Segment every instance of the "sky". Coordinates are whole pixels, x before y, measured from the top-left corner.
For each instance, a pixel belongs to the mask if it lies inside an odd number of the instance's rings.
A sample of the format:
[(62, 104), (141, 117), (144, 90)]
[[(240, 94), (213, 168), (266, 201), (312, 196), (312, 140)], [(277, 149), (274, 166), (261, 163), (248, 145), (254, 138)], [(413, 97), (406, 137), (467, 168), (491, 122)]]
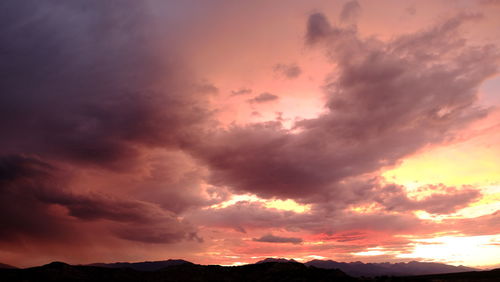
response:
[(202, 264), (239, 265), (271, 257), (288, 258), (303, 262), (318, 258), (340, 261), (387, 262), (426, 261), (487, 268), (500, 266), (500, 226), (500, 0), (381, 1), (370, 0), (182, 1), (115, 1), (9, 0), (0, 2), (0, 262), (26, 268), (58, 260), (74, 264), (101, 262), (183, 259)]

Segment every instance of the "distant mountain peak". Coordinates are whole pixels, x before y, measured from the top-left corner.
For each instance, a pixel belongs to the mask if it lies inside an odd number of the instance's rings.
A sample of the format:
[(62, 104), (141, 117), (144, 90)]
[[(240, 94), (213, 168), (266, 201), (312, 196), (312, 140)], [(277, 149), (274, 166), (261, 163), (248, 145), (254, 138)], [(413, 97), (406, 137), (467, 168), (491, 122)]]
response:
[(267, 263), (272, 262), (287, 263), (291, 262), (295, 263), (299, 263), (293, 259), (279, 258), (267, 258), (263, 260), (261, 260), (255, 263), (256, 264)]
[(16, 269), (17, 267), (11, 265), (0, 263), (0, 269)]
[(71, 266), (71, 265), (68, 264), (63, 262), (58, 261), (54, 261), (54, 262), (49, 263), (42, 266), (40, 267), (43, 268), (58, 269), (67, 268)]
[(187, 264), (194, 264), (188, 261), (180, 259), (167, 259), (169, 260), (155, 261), (133, 262), (126, 262), (104, 263), (94, 263), (89, 266), (96, 266), (110, 268), (131, 268), (135, 270), (144, 271), (154, 271), (159, 270), (166, 267), (182, 265)]
[(359, 261), (347, 263), (345, 262), (338, 262), (330, 260), (314, 260), (304, 263), (309, 266), (313, 266), (326, 269), (339, 269), (351, 276), (369, 276), (392, 275), (398, 276), (411, 275), (425, 275), (430, 274), (453, 273), (471, 271), (476, 271), (477, 269), (461, 266), (455, 266), (433, 262), (421, 262), (415, 261), (395, 263), (390, 263), (386, 262), (382, 263), (364, 263)]

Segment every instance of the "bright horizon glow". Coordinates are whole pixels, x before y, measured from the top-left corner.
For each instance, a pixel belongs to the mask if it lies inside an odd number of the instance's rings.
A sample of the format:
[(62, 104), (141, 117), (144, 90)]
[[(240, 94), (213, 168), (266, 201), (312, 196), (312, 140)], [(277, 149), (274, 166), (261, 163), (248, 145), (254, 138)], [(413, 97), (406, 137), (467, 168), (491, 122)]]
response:
[(488, 265), (492, 262), (497, 261), (500, 250), (500, 235), (484, 235), (482, 236), (450, 236), (438, 237), (427, 239), (413, 239), (415, 248), (414, 252), (407, 254), (400, 254), (396, 257), (404, 258), (415, 257), (424, 259), (435, 262), (442, 262), (453, 265), (482, 266)]

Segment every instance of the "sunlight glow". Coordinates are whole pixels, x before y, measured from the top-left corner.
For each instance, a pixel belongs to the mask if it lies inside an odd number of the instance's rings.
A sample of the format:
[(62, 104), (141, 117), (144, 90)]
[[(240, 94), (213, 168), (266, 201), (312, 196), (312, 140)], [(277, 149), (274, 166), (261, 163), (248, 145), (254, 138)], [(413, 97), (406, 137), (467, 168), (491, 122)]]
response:
[(446, 236), (427, 239), (413, 239), (414, 249), (413, 253), (396, 255), (396, 257), (403, 258), (413, 258), (417, 257), (431, 261), (442, 262), (455, 265), (482, 265), (491, 264), (491, 262), (498, 261), (500, 252), (500, 235), (485, 235), (481, 236)]
[(310, 211), (311, 207), (310, 205), (306, 205), (300, 204), (290, 199), (285, 200), (275, 199), (270, 200), (266, 199), (262, 199), (254, 195), (246, 194), (244, 195), (234, 195), (228, 200), (221, 203), (210, 206), (209, 208), (214, 209), (220, 209), (228, 207), (236, 204), (242, 202), (249, 202), (262, 203), (266, 208), (279, 209), (277, 210), (292, 211), (298, 213), (304, 213)]
[(371, 203), (369, 204), (359, 205), (355, 206), (351, 206), (349, 209), (349, 211), (351, 211), (355, 213), (364, 214), (372, 213), (374, 212), (383, 210), (383, 208), (380, 204), (376, 203)]
[(385, 252), (376, 250), (371, 250), (373, 251), (368, 251), (353, 253), (353, 255), (362, 256), (376, 256), (385, 254)]
[(309, 211), (311, 209), (310, 205), (303, 205), (296, 202), (290, 199), (285, 200), (281, 200), (277, 200), (265, 201), (265, 206), (268, 208), (273, 208), (281, 210), (292, 211), (299, 213), (303, 213)]
[(449, 186), (476, 185), (489, 185), (500, 183), (500, 167), (498, 160), (499, 150), (492, 146), (477, 147), (472, 144), (458, 144), (455, 146), (436, 148), (406, 159), (399, 167), (386, 171), (383, 175), (388, 181), (407, 186), (411, 183), (428, 184), (443, 184)]

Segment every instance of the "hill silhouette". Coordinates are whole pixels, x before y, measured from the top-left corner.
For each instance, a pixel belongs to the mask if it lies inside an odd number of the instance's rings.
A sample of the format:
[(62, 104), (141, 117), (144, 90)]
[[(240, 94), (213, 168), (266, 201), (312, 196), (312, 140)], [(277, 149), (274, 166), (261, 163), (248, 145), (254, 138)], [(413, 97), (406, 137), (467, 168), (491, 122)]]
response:
[(155, 271), (166, 267), (179, 265), (186, 264), (194, 264), (190, 262), (183, 260), (176, 260), (168, 259), (170, 260), (156, 261), (150, 261), (130, 263), (128, 262), (104, 263), (94, 263), (89, 266), (96, 266), (110, 268), (131, 268), (135, 270), (142, 271)]
[(142, 281), (157, 282), (172, 282), (176, 281), (196, 282), (214, 281), (282, 282), (289, 281), (300, 282), (355, 281), (359, 281), (338, 270), (310, 267), (300, 263), (292, 262), (284, 263), (272, 262), (231, 267), (212, 265), (178, 264), (170, 266), (154, 271), (140, 271), (129, 268), (117, 268), (83, 265), (74, 266), (60, 262), (54, 262), (43, 266), (24, 269), (0, 269), (0, 281), (19, 282), (82, 282), (86, 281), (101, 282), (137, 282)]
[(278, 258), (267, 258), (263, 260), (261, 260), (255, 263), (256, 264), (266, 263), (271, 262), (276, 262), (285, 263), (289, 262), (296, 263), (298, 262), (292, 259)]
[(16, 267), (6, 264), (0, 263), (0, 269), (15, 269)]
[(286, 261), (288, 262), (262, 262), (240, 266), (198, 265), (190, 263), (173, 264), (157, 270), (149, 271), (136, 270), (130, 267), (113, 267), (118, 264), (108, 267), (85, 265), (71, 265), (61, 262), (55, 262), (42, 266), (23, 269), (0, 269), (0, 281), (17, 282), (81, 282), (89, 281), (96, 282), (145, 282), (172, 282), (176, 281), (197, 282), (213, 282), (217, 281), (228, 282), (236, 281), (249, 282), (283, 282), (287, 281), (296, 282), (306, 281), (311, 282), (320, 282), (333, 281), (340, 282), (371, 281), (375, 282), (390, 281), (398, 282), (403, 281), (418, 282), (441, 281), (445, 282), (474, 281), (491, 282), (500, 280), (500, 269), (488, 271), (478, 271), (418, 276), (389, 276), (385, 275), (371, 278), (357, 278), (349, 276), (339, 269), (331, 269), (319, 268), (296, 262)]
[(440, 263), (422, 262), (413, 261), (405, 263), (371, 263), (353, 262), (349, 263), (343, 262), (338, 262), (331, 260), (313, 260), (306, 263), (305, 264), (309, 266), (314, 266), (319, 268), (332, 269), (339, 269), (349, 275), (359, 277), (363, 276), (368, 277), (387, 275), (398, 276), (420, 275), (453, 273), (473, 271), (477, 271), (478, 269), (462, 266), (454, 266)]

